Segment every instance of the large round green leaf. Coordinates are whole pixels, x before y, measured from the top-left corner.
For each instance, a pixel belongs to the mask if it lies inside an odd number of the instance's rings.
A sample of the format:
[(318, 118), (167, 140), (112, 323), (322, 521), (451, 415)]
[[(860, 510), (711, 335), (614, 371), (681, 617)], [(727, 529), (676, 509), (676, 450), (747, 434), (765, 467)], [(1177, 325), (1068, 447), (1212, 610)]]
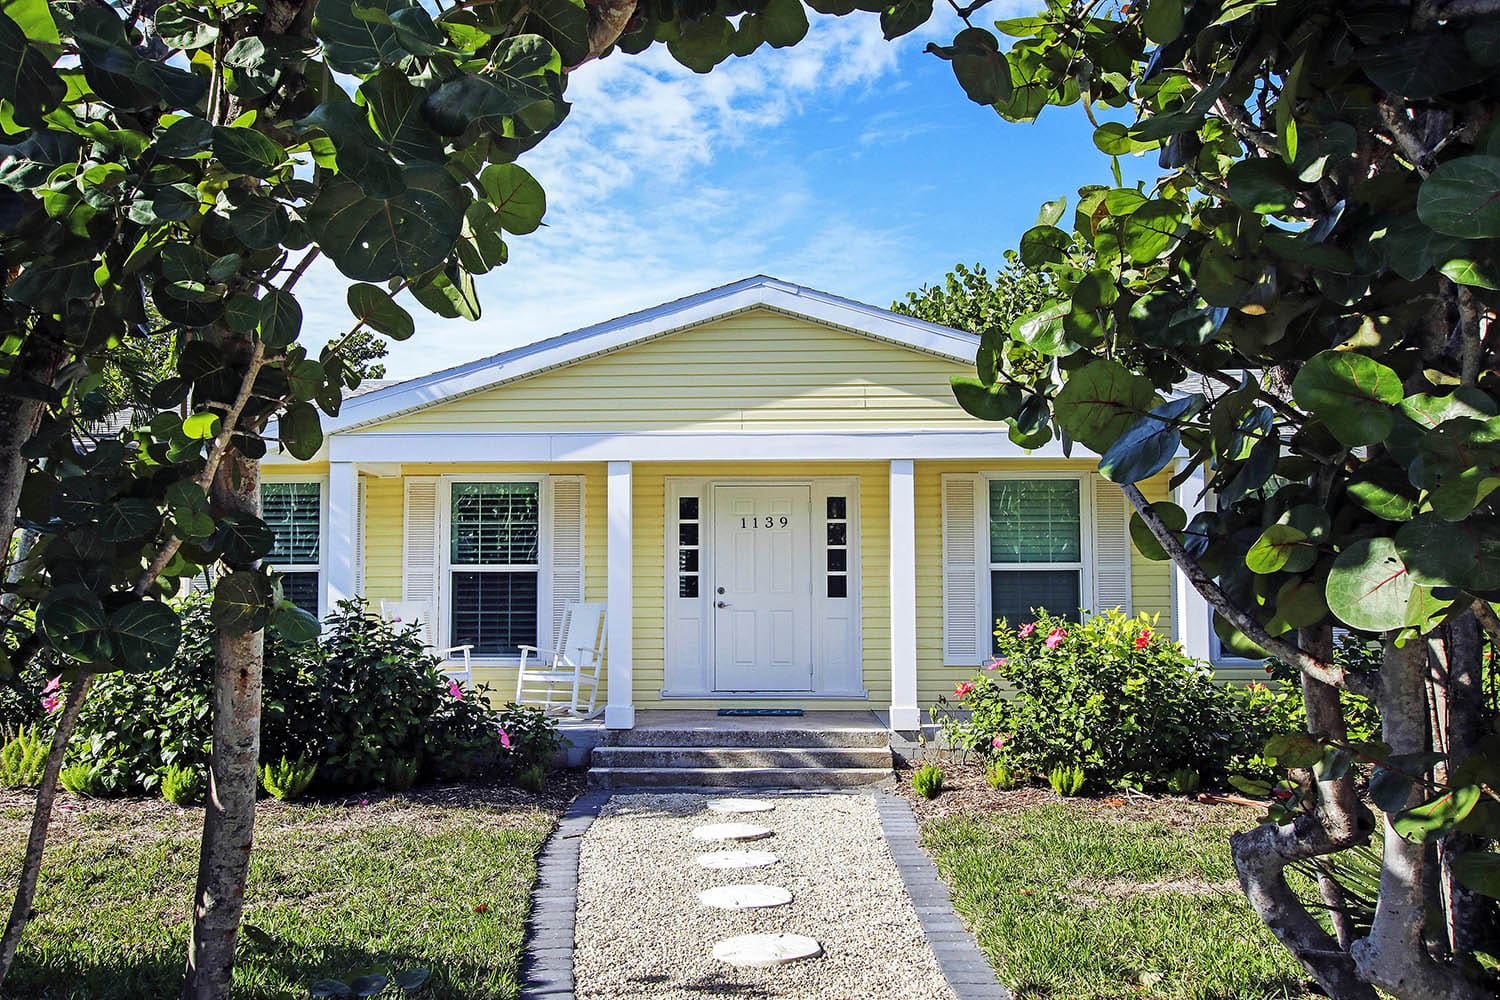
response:
[(1423, 183), (1418, 195), (1417, 209), (1420, 220), (1433, 230), (1453, 236), (1476, 239), (1500, 237), (1500, 156), (1473, 155), (1442, 163)]
[(291, 345), (299, 337), (302, 321), (302, 310), (294, 296), (279, 289), (272, 289), (260, 300), (258, 334), (268, 348), (279, 349)]
[(1425, 512), (1402, 525), (1394, 536), (1397, 551), (1415, 583), (1430, 587), (1467, 587), (1478, 556), (1478, 538), (1470, 525), (1453, 522)]
[(1016, 416), (1022, 405), (1021, 390), (1010, 382), (1000, 382), (987, 386), (976, 378), (964, 376), (953, 376), (950, 380), (954, 396), (965, 411), (979, 419), (990, 421), (1004, 421)]
[(1156, 407), (1126, 430), (1103, 455), (1099, 464), (1100, 473), (1113, 482), (1122, 484), (1135, 483), (1149, 478), (1164, 469), (1176, 455), (1181, 443), (1180, 421), (1187, 419), (1201, 410), (1205, 402), (1203, 395), (1193, 394), (1171, 400)]
[(213, 127), (213, 148), (220, 162), (231, 171), (260, 178), (275, 177), (289, 160), (285, 149), (265, 135), (252, 127), (231, 125)]
[[(1129, 523), (1129, 533), (1136, 551), (1144, 558), (1155, 561), (1167, 561), (1169, 556), (1141, 517), (1139, 513), (1132, 511)], [(1159, 501), (1149, 505), (1148, 510), (1155, 514), (1172, 532), (1180, 532), (1187, 526), (1187, 513), (1177, 504), (1166, 501)]]
[(802, 0), (769, 0), (758, 15), (764, 38), (773, 48), (782, 48), (795, 45), (807, 35), (810, 26)]
[(1321, 581), (1311, 577), (1298, 576), (1287, 581), (1277, 590), (1275, 608), (1275, 619), (1289, 628), (1304, 628), (1317, 624), (1329, 613)]
[(933, 0), (896, 0), (880, 12), (880, 23), (885, 39), (891, 40), (906, 34), (923, 24), (931, 18), (934, 5)]
[(22, 27), (6, 13), (0, 11), (0, 98), (11, 102), (16, 123), (40, 128), (44, 123), (42, 117), (65, 98), (67, 87), (40, 48), (29, 41)]
[(155, 530), (160, 521), (160, 515), (155, 502), (142, 498), (124, 498), (111, 501), (99, 510), (99, 532), (102, 539), (108, 542), (124, 542), (146, 537)]
[(411, 315), (384, 290), (378, 286), (366, 283), (357, 283), (350, 286), (347, 295), (348, 306), (358, 320), (375, 331), (399, 341), (408, 339), (414, 332), (415, 326)]
[(62, 655), (85, 663), (94, 664), (109, 661), (114, 652), (105, 612), (97, 596), (80, 586), (64, 586), (56, 589), (41, 602), (37, 612), (37, 621), (40, 631), (50, 647)]
[(1071, 302), (1064, 300), (1054, 302), (1042, 308), (1022, 316), (1012, 324), (1009, 331), (1012, 338), (1025, 344), (1041, 354), (1065, 356), (1075, 352), (1079, 346), (1068, 340), (1064, 326), (1064, 320), (1071, 310)]
[(546, 199), (544, 189), (526, 169), (514, 163), (488, 165), (479, 177), (481, 188), (490, 203), (499, 214), (501, 224), (506, 231), (520, 235), (528, 234), (538, 229), (546, 210)]
[(1121, 243), (1127, 254), (1137, 263), (1148, 263), (1171, 251), (1177, 244), (1183, 221), (1182, 208), (1174, 202), (1162, 199), (1156, 199), (1146, 202), (1125, 218), (1121, 234)]
[(114, 645), (116, 666), (127, 671), (148, 671), (160, 669), (170, 663), (177, 650), (181, 636), (181, 623), (176, 613), (164, 602), (139, 599), (110, 612), (108, 622)]
[(324, 442), (321, 421), (317, 408), (306, 402), (298, 402), (289, 407), (278, 422), (278, 433), (282, 446), (294, 457), (303, 461), (311, 460)]
[(1376, 632), (1399, 629), (1406, 623), (1408, 602), (1415, 586), (1392, 538), (1380, 537), (1357, 542), (1343, 550), (1335, 560), (1326, 583), (1325, 596), (1330, 610), (1350, 628)]
[(1057, 423), (1070, 437), (1101, 455), (1133, 424), (1160, 401), (1149, 379), (1131, 372), (1118, 362), (1101, 358), (1070, 374), (1054, 402)]
[(969, 27), (959, 32), (952, 46), (951, 64), (956, 78), (970, 100), (981, 105), (992, 105), (1009, 99), (1012, 93), (1012, 84), (1010, 68), (995, 36), (983, 28)]
[(1297, 402), (1314, 413), (1344, 445), (1351, 447), (1378, 443), (1386, 437), (1394, 422), (1394, 406), (1404, 398), (1401, 380), (1395, 371), (1363, 355), (1354, 352), (1324, 351), (1311, 358), (1298, 373), (1293, 383), (1293, 395)]
[(554, 95), (546, 80), (546, 74), (561, 72), (561, 61), (556, 49), (539, 35), (525, 34), (501, 40), (482, 72), (462, 74), (443, 83), (425, 99), (422, 109), (427, 121), (440, 133), (453, 136), (462, 135), (473, 124), (498, 134), (504, 131), (505, 121), (533, 105), (551, 101)]
[(1072, 237), (1060, 228), (1050, 224), (1043, 224), (1034, 227), (1022, 235), (1020, 246), (1020, 254), (1023, 264), (1029, 268), (1039, 268), (1046, 264), (1061, 263), (1066, 260), (1068, 251), (1072, 244)]
[(1285, 571), (1293, 573), (1300, 573), (1310, 568), (1317, 559), (1317, 547), (1310, 542), (1306, 533), (1298, 528), (1285, 524), (1274, 524), (1267, 527), (1247, 552), (1245, 559), (1246, 566), (1254, 573), (1264, 575)]
[(267, 621), (273, 596), (270, 580), (263, 573), (247, 570), (240, 570), (218, 579), (215, 584), (210, 613), (212, 619), (219, 628), (231, 634), (240, 634), (262, 628)]
[(707, 73), (731, 54), (735, 27), (726, 17), (716, 14), (682, 22), (678, 38), (668, 41), (668, 51), (678, 62), (698, 73)]
[(406, 190), (389, 199), (368, 196), (355, 182), (341, 177), (331, 180), (312, 205), (307, 224), (321, 248), (345, 275), (356, 280), (379, 281), (401, 276), (415, 276), (439, 266), (451, 251), (460, 233), (467, 200), (464, 190), (441, 168), (424, 164), (403, 169)]

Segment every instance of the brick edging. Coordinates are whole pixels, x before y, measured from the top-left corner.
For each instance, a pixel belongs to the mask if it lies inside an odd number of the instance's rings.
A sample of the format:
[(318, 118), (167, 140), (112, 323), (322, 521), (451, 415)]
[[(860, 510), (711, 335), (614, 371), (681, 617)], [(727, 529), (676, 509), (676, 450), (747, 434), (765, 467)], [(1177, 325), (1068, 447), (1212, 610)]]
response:
[(573, 802), (549, 837), (538, 860), (537, 880), (531, 895), (531, 911), (527, 921), (521, 972), (520, 1000), (574, 1000), (575, 983), (573, 969), (579, 857), (582, 838), (613, 793), (607, 790), (594, 790), (585, 793)]
[(910, 806), (896, 794), (880, 793), (875, 796), (877, 809), (888, 846), (917, 915), (925, 937), (934, 951), (941, 971), (958, 1000), (1012, 1000), (1011, 993), (1001, 986), (973, 936), (963, 925), (952, 906), (948, 888), (939, 876), (935, 865), (921, 846), (919, 828)]

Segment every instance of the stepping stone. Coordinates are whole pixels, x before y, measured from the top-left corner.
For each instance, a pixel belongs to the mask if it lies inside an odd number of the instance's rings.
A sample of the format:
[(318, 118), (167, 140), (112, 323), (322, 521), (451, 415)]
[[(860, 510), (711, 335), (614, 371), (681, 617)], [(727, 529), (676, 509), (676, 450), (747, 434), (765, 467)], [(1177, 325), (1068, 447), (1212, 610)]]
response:
[(737, 967), (768, 967), (821, 956), (823, 952), (819, 942), (809, 937), (792, 934), (751, 934), (726, 939), (715, 945), (711, 955), (716, 959)]
[(766, 812), (774, 810), (776, 805), (765, 800), (748, 798), (727, 798), (712, 800), (708, 803), (707, 807), (710, 811), (721, 814), (740, 814)]
[(700, 826), (693, 830), (692, 835), (694, 839), (702, 841), (747, 841), (767, 838), (773, 836), (773, 831), (765, 827), (744, 823), (722, 823)]
[(734, 910), (775, 907), (791, 904), (793, 897), (789, 891), (781, 887), (757, 884), (741, 884), (708, 889), (698, 893), (698, 899), (703, 905), (719, 909)]
[(718, 870), (751, 868), (767, 866), (776, 863), (778, 857), (771, 852), (730, 850), (715, 852), (699, 856), (696, 861), (700, 866)]

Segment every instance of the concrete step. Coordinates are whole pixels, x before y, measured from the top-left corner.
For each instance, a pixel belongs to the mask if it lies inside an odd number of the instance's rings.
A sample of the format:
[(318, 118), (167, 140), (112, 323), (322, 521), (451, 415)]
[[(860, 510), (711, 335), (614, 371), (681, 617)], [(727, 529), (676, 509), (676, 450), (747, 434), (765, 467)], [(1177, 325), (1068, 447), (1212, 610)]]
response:
[(780, 768), (789, 769), (812, 768), (835, 769), (876, 768), (888, 773), (892, 770), (892, 756), (889, 747), (713, 747), (601, 746), (593, 749), (590, 762), (593, 767), (627, 768)]
[(714, 767), (704, 768), (596, 767), (587, 772), (589, 787), (609, 789), (655, 787), (805, 788), (857, 787), (894, 780), (890, 769), (865, 768), (806, 768)]
[(720, 724), (701, 726), (654, 726), (612, 731), (605, 738), (605, 745), (619, 747), (637, 747), (784, 748), (791, 749), (822, 748), (856, 749), (863, 748), (888, 748), (890, 733), (877, 725), (864, 726), (804, 728), (756, 728), (749, 726), (742, 728)]

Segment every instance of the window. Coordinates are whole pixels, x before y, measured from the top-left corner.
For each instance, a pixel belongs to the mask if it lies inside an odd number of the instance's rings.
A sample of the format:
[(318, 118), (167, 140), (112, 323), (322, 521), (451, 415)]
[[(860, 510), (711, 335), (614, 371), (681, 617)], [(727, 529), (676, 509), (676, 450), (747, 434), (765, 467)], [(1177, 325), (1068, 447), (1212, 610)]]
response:
[(321, 483), (307, 481), (267, 482), (261, 485), (262, 518), (272, 531), (276, 541), (265, 559), (281, 576), (284, 597), (300, 608), (315, 616), (319, 616), (319, 578), (321, 523)]
[(679, 497), (678, 506), (678, 597), (683, 598), (698, 598), (700, 591), (700, 531), (701, 527), (699, 498), (695, 496)]
[(450, 642), (454, 645), (472, 644), (476, 656), (519, 656), (519, 645), (537, 645), (538, 629), (540, 550), (540, 485), (535, 482), (459, 482), (450, 487)]
[(847, 496), (829, 496), (826, 502), (826, 542), (826, 593), (829, 598), (841, 599), (848, 597), (848, 556), (849, 530)]
[(1043, 609), (1076, 622), (1082, 602), (1083, 548), (1080, 480), (1073, 478), (1048, 479), (995, 479), (989, 481), (989, 505), (991, 621), (1004, 618), (1013, 625), (1034, 620), (1033, 609)]

